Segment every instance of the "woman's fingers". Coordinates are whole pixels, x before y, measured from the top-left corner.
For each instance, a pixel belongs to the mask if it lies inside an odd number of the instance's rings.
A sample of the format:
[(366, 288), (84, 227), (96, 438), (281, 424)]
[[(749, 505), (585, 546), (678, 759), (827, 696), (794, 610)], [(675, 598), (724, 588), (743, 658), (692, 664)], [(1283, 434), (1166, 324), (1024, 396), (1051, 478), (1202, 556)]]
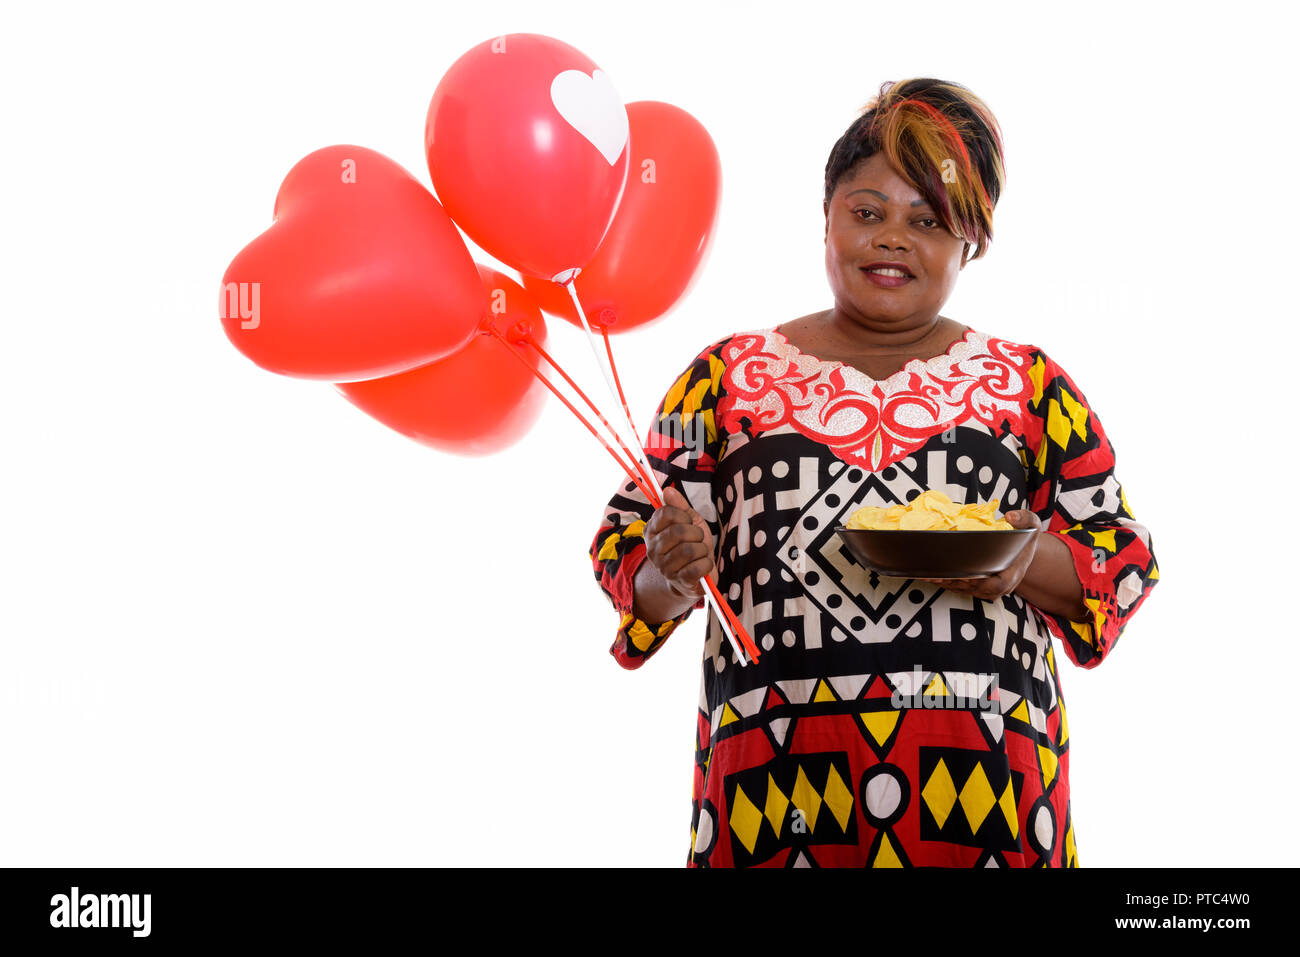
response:
[(680, 490), (672, 486), (662, 489), (663, 501), (644, 528), (648, 557), (674, 590), (684, 595), (699, 596), (704, 592), (699, 580), (706, 577), (716, 584), (717, 573), (713, 555), (713, 537), (708, 524), (693, 508)]
[(691, 526), (693, 522), (692, 513), (669, 505), (664, 505), (656, 511), (651, 520), (656, 522), (656, 527), (667, 526)]
[(676, 580), (683, 586), (688, 584), (694, 587), (699, 579), (715, 569), (710, 547), (702, 541), (689, 541), (678, 544), (667, 552), (663, 559), (665, 576)]
[(688, 522), (673, 523), (664, 528), (660, 534), (665, 542), (665, 551), (670, 551), (679, 544), (683, 542), (703, 542), (705, 537), (703, 531), (696, 525), (688, 521)]
[(1004, 515), (1005, 519), (1016, 528), (1021, 529), (1033, 528), (1041, 530), (1044, 526), (1042, 521), (1034, 511), (1021, 509), (1008, 512)]
[[(682, 570), (681, 576), (691, 582), (693, 586), (697, 584), (701, 578), (705, 578), (714, 572), (712, 561), (706, 557), (692, 563)], [(716, 585), (715, 576), (708, 579)]]
[(694, 561), (708, 556), (709, 551), (706, 545), (700, 540), (691, 540), (678, 543), (667, 550), (665, 556), (669, 567), (680, 569)]

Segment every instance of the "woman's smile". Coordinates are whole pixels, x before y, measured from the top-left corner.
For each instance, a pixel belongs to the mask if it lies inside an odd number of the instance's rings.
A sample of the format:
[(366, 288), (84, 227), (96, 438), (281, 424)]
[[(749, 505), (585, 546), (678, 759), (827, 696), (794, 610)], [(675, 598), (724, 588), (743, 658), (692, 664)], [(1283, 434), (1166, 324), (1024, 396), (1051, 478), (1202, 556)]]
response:
[(893, 265), (872, 264), (860, 268), (869, 281), (878, 286), (885, 288), (898, 288), (911, 282), (914, 278), (908, 270), (903, 265)]

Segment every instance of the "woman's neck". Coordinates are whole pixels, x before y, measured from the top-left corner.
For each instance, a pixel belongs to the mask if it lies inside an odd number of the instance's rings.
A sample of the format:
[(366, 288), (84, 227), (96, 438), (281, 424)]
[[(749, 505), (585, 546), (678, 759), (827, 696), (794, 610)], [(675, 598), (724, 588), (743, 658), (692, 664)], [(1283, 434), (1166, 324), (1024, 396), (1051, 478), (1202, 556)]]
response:
[(810, 327), (817, 336), (841, 351), (866, 356), (880, 356), (914, 354), (922, 350), (932, 340), (951, 338), (957, 324), (941, 315), (934, 316), (927, 322), (909, 324), (906, 328), (894, 328), (885, 324), (870, 326), (851, 318), (834, 308), (812, 317)]

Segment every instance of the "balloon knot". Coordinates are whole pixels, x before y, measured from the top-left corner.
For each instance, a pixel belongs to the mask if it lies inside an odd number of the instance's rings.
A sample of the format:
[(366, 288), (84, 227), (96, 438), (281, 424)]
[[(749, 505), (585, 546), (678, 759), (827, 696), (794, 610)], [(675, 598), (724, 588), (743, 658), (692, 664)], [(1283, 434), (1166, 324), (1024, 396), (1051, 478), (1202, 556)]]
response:
[(527, 320), (520, 320), (513, 325), (507, 332), (507, 340), (513, 344), (522, 344), (526, 343), (532, 339), (532, 323)]

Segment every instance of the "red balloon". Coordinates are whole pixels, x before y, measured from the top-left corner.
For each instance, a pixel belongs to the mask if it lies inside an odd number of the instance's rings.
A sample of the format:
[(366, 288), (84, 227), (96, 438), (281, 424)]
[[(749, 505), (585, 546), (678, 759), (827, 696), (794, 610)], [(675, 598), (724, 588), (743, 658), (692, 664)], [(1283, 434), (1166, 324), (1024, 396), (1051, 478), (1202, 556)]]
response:
[(336, 389), (357, 407), (399, 433), (438, 450), (465, 455), (487, 455), (510, 446), (523, 437), (539, 418), (549, 391), (530, 370), (539, 364), (536, 350), (522, 348), (527, 367), (507, 352), (508, 347), (486, 331), (488, 323), (511, 338), (530, 336), (544, 347), (547, 329), (540, 311), (525, 290), (509, 277), (489, 267), (477, 265), (490, 304), (477, 333), (464, 348), (447, 358), (397, 375), (366, 381), (336, 384)]
[(274, 224), (250, 243), (232, 260), (222, 280), (221, 316), (226, 335), (242, 353), (262, 368), (289, 376), (340, 381), (389, 375), (447, 356), (464, 346), (475, 332), (486, 301), (475, 265), (458, 231), (433, 195), (403, 168), (381, 154), (363, 147), (342, 145), (319, 149), (297, 163), (281, 184), (273, 211)]
[[(573, 283), (589, 324), (605, 326), (611, 334), (646, 325), (670, 311), (691, 289), (711, 248), (721, 200), (721, 164), (711, 136), (691, 114), (666, 102), (644, 101), (628, 103), (632, 162), (628, 183), (613, 222), (598, 252)], [(524, 276), (523, 283), (543, 309), (582, 328), (568, 290), (558, 284)]]
[(439, 83), (428, 109), (425, 135), (426, 153), (433, 186), (452, 219), (486, 252), (526, 274), (562, 282), (590, 261), (608, 229), (623, 190), (628, 170), (628, 116), (607, 75), (579, 50), (552, 38), (535, 34), (508, 34), (480, 44), (458, 58)]

